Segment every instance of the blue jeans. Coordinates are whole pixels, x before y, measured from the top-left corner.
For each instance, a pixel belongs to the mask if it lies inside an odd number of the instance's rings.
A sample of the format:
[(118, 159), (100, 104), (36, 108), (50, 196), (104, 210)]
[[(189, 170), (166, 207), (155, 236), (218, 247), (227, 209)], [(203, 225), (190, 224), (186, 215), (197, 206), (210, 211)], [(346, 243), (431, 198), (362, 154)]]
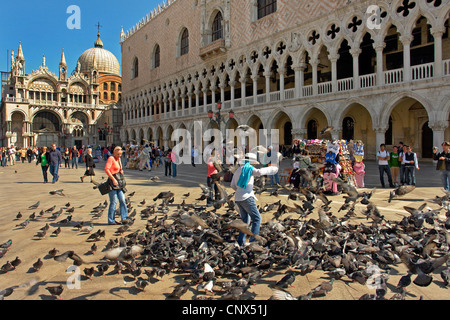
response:
[(385, 187), (384, 178), (384, 172), (386, 172), (388, 178), (389, 186), (392, 187), (393, 185), (392, 178), (390, 170), (390, 167), (387, 165), (379, 165), (379, 172), (380, 180), (382, 187)]
[(449, 187), (450, 181), (450, 171), (445, 170), (440, 172), (441, 176), (441, 180), (444, 188), (446, 191), (450, 191), (450, 185)]
[(128, 216), (128, 211), (125, 198), (124, 192), (120, 189), (118, 190), (110, 190), (109, 195), (110, 203), (108, 211), (108, 224), (113, 224), (115, 221), (115, 211), (117, 203), (117, 199), (119, 200), (121, 219), (122, 221), (126, 219)]
[[(249, 224), (251, 218), (252, 223), (251, 228), (251, 232), (259, 236), (261, 221), (261, 216), (258, 210), (254, 197), (251, 197), (243, 201), (236, 201), (241, 217), (244, 223)], [(239, 232), (238, 240), (238, 244), (242, 246), (245, 242), (246, 236), (243, 232)], [(255, 241), (254, 237), (250, 237), (250, 242)]]
[(73, 157), (72, 160), (72, 169), (73, 169), (75, 165), (76, 169), (78, 169), (78, 157)]
[(53, 177), (52, 181), (53, 183), (57, 181), (59, 177), (58, 173), (59, 171), (59, 163), (57, 164), (50, 164), (49, 168), (50, 172), (50, 173)]
[[(270, 180), (272, 185), (277, 184), (281, 183), (280, 182), (279, 176), (277, 172), (275, 175), (270, 175)], [(274, 182), (275, 179), (275, 184)]]
[(404, 182), (408, 185), (415, 185), (415, 167), (413, 166), (405, 166), (404, 168), (405, 180)]
[(177, 176), (177, 166), (173, 161), (172, 163), (172, 176), (175, 177)]

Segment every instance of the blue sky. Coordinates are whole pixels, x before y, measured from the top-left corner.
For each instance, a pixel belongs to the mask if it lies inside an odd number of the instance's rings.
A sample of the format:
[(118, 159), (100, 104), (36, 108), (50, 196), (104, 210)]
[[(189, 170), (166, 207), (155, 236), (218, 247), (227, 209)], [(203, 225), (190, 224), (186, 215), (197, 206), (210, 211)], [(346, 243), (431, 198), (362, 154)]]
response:
[[(64, 48), (69, 74), (75, 69), (78, 57), (86, 50), (93, 47), (97, 36), (97, 29), (96, 25), (99, 21), (101, 25), (100, 33), (105, 48), (113, 53), (121, 63), (120, 33), (122, 25), (125, 32), (135, 25), (136, 23), (160, 4), (163, 0), (128, 0), (124, 1), (114, 0), (39, 0), (24, 0), (19, 2), (8, 0), (1, 1), (0, 20), (0, 71), (7, 71), (7, 62), (10, 58), (7, 54), (7, 50), (13, 50), (16, 56), (18, 45), (21, 40), (25, 58), (26, 73), (30, 73), (42, 64), (42, 57), (45, 53), (46, 63), (50, 70), (57, 74), (62, 48)], [(67, 12), (67, 8), (73, 4), (80, 8), (81, 29), (71, 29), (67, 28), (67, 20), (73, 15)]]

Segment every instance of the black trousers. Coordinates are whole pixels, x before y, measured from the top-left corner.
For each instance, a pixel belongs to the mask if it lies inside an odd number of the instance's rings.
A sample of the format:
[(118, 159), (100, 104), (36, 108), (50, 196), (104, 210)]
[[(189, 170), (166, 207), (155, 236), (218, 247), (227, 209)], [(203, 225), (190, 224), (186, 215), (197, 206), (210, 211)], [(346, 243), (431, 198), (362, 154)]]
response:
[(172, 174), (172, 164), (169, 162), (165, 162), (165, 176), (169, 175), (170, 177)]

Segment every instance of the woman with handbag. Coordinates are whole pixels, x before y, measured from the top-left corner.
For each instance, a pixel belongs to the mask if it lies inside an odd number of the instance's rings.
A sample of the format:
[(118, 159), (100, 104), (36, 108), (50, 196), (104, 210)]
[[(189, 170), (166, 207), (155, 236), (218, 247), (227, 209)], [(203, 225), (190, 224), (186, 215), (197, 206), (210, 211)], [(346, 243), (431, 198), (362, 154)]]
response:
[(92, 184), (93, 180), (93, 176), (95, 176), (94, 170), (95, 166), (95, 164), (94, 160), (92, 156), (92, 150), (93, 149), (89, 148), (87, 150), (86, 156), (85, 154), (84, 160), (86, 164), (86, 170), (83, 177), (80, 177), (81, 182), (84, 182), (84, 178), (87, 176), (90, 176), (91, 182)]
[(116, 147), (114, 150), (114, 155), (109, 157), (106, 163), (105, 168), (105, 172), (108, 176), (111, 186), (111, 190), (109, 193), (110, 203), (108, 211), (108, 225), (114, 225), (121, 224), (115, 220), (115, 209), (117, 204), (117, 200), (119, 201), (121, 218), (122, 222), (127, 219), (128, 215), (128, 211), (124, 194), (126, 191), (125, 187), (126, 183), (124, 178), (122, 165), (120, 160), (122, 155), (123, 151), (121, 147)]

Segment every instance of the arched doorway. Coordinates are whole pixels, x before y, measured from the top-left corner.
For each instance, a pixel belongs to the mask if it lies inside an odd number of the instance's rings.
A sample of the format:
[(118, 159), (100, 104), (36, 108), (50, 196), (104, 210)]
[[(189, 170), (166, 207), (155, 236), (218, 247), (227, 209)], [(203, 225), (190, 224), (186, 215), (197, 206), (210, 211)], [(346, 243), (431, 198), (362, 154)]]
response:
[(12, 115), (11, 120), (12, 120), (11, 127), (12, 136), (11, 137), (11, 144), (13, 144), (16, 148), (20, 148), (24, 147), (23, 134), (24, 120), (24, 116), (22, 113), (18, 112), (14, 112)]
[(313, 139), (317, 139), (318, 135), (317, 128), (318, 128), (318, 124), (317, 120), (313, 119), (312, 119), (308, 121), (307, 126), (307, 139), (309, 140)]
[(287, 145), (292, 145), (292, 139), (293, 141), (292, 132), (292, 123), (289, 121), (287, 121), (284, 125), (284, 144)]
[(345, 117), (342, 124), (342, 138), (347, 141), (353, 140), (354, 138), (354, 121), (352, 117)]
[(34, 133), (37, 134), (36, 145), (37, 147), (50, 146), (54, 143), (57, 145), (60, 145), (58, 134), (61, 130), (61, 120), (57, 115), (52, 112), (48, 111), (38, 111), (33, 118), (32, 125)]

